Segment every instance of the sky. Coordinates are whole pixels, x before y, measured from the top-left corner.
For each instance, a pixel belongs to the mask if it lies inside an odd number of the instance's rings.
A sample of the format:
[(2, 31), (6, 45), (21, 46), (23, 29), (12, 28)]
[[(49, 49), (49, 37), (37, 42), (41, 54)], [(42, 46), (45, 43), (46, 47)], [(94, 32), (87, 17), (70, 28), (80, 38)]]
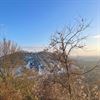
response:
[(62, 29), (65, 25), (68, 25), (73, 24), (74, 20), (79, 17), (85, 18), (87, 21), (91, 21), (92, 22), (89, 28), (84, 34), (89, 34), (89, 36), (87, 42), (86, 42), (88, 46), (86, 47), (88, 52), (82, 54), (84, 55), (88, 54), (89, 55), (95, 55), (93, 54), (99, 55), (100, 49), (100, 5), (100, 0), (0, 0), (0, 38), (6, 37), (6, 38), (16, 42), (23, 48), (27, 49), (31, 49), (33, 47), (39, 47), (46, 46), (49, 42), (51, 34), (58, 30)]

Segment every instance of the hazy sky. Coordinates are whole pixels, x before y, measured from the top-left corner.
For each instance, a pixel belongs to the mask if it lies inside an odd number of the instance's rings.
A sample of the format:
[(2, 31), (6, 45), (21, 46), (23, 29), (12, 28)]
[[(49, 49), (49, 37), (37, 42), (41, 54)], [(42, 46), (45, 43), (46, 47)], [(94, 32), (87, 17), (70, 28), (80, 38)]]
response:
[(10, 39), (16, 42), (20, 45), (24, 47), (38, 46), (42, 46), (47, 44), (49, 41), (50, 35), (57, 30), (59, 30), (65, 26), (65, 25), (73, 23), (74, 19), (80, 16), (87, 19), (87, 21), (92, 21), (91, 25), (88, 30), (83, 33), (84, 34), (89, 34), (90, 38), (89, 36), (87, 43), (89, 50), (91, 46), (91, 52), (87, 53), (90, 54), (99, 54), (100, 50), (100, 7), (100, 0), (0, 0), (0, 30), (1, 34), (0, 38), (5, 37), (8, 39)]

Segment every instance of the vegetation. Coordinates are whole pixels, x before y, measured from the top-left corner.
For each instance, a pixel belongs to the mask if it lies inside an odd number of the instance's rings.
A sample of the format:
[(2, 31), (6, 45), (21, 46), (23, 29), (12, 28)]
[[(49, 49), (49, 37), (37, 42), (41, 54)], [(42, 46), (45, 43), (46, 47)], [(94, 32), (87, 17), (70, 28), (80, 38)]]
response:
[[(70, 55), (73, 49), (81, 49), (86, 45), (82, 44), (82, 42), (86, 37), (87, 36), (81, 37), (81, 33), (89, 26), (89, 24), (85, 24), (84, 20), (82, 19), (73, 27), (67, 27), (64, 30), (53, 35), (51, 39), (50, 48), (48, 48), (48, 50), (52, 49), (51, 52), (45, 50), (45, 52), (49, 52), (53, 57), (59, 66), (62, 71), (58, 73), (57, 69), (55, 68), (58, 68), (56, 64), (54, 65), (50, 64), (49, 60), (48, 62), (48, 66), (46, 66), (50, 69), (51, 67), (50, 73), (43, 73), (43, 75), (41, 75), (35, 70), (27, 69), (25, 64), (23, 52), (16, 44), (12, 42), (5, 39), (2, 40), (4, 41), (0, 41), (0, 100), (100, 100), (100, 80), (97, 78), (95, 81), (95, 76), (92, 80), (88, 76), (88, 74), (96, 68), (100, 68), (100, 65), (94, 65), (91, 70), (91, 68), (84, 70), (82, 63), (78, 62), (74, 60), (70, 59)], [(22, 70), (20, 74), (17, 75), (15, 72), (21, 65)], [(76, 67), (73, 71), (73, 67), (71, 67), (77, 64), (77, 69)], [(95, 73), (91, 73), (93, 74), (94, 77)], [(78, 65), (82, 66), (80, 68)]]

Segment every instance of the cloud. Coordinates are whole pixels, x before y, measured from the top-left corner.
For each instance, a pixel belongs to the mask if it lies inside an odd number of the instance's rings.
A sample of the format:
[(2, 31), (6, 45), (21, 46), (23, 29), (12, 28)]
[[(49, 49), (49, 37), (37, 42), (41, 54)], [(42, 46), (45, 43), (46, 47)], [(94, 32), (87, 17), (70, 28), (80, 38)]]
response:
[(31, 46), (26, 46), (21, 48), (24, 50), (30, 52), (39, 52), (44, 50), (45, 48), (46, 47), (38, 46), (33, 46), (35, 47)]
[(97, 35), (92, 36), (92, 38), (96, 39), (100, 39), (100, 35), (99, 34)]

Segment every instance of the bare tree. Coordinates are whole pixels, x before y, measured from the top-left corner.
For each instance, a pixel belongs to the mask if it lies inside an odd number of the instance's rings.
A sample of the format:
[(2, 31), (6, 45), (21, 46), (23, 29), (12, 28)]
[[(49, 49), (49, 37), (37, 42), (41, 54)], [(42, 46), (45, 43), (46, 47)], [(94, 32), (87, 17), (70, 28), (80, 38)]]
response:
[(80, 19), (80, 21), (79, 19), (75, 25), (70, 27), (68, 26), (67, 26), (60, 32), (56, 32), (51, 38), (50, 49), (51, 47), (53, 52), (54, 50), (58, 55), (59, 53), (58, 60), (62, 65), (63, 63), (63, 67), (66, 69), (67, 73), (67, 80), (68, 88), (70, 96), (70, 100), (71, 98), (71, 93), (72, 95), (71, 91), (72, 93), (71, 87), (70, 76), (71, 78), (70, 67), (71, 67), (70, 64), (69, 57), (72, 52), (73, 49), (81, 49), (85, 46), (83, 42), (82, 44), (82, 40), (86, 39), (87, 36), (83, 36), (85, 35), (81, 33), (85, 32), (83, 31), (89, 27), (89, 24), (86, 23), (84, 19)]
[(4, 80), (13, 72), (11, 71), (12, 69), (13, 68), (19, 64), (21, 64), (22, 60), (21, 61), (21, 56), (22, 56), (20, 52), (19, 53), (20, 49), (17, 45), (18, 44), (14, 44), (16, 43), (9, 41), (11, 40), (2, 39), (4, 40), (0, 41), (0, 77)]
[(15, 43), (10, 40), (6, 40), (5, 38), (1, 41), (0, 42), (0, 56), (3, 56), (14, 53), (21, 50), (19, 46)]

